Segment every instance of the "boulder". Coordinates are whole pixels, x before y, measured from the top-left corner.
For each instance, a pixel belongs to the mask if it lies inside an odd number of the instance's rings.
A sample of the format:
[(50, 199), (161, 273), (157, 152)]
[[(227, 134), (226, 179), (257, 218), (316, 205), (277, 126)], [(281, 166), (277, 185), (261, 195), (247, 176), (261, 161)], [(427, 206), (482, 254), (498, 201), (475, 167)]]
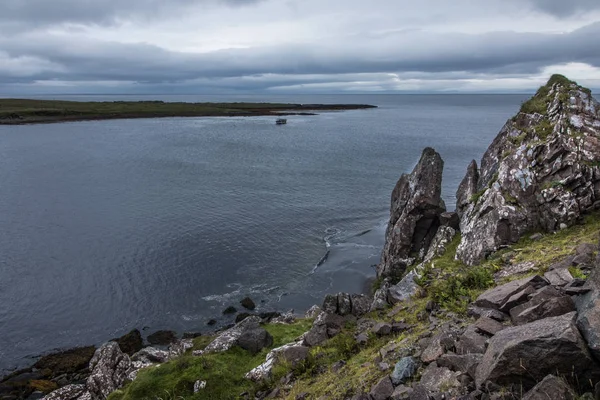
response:
[(475, 379), (476, 373), (476, 369), (483, 357), (483, 354), (471, 353), (473, 354), (456, 355), (458, 354), (445, 354), (438, 358), (436, 362), (438, 366), (448, 368), (453, 371), (460, 372), (464, 374), (468, 374), (472, 379)]
[(486, 351), (487, 341), (486, 337), (478, 333), (476, 328), (474, 325), (470, 325), (465, 331), (458, 339), (456, 343), (456, 350), (457, 354), (462, 355), (475, 353), (478, 354), (482, 354)]
[(584, 381), (597, 375), (597, 368), (575, 324), (575, 312), (557, 317), (548, 318), (524, 325), (505, 329), (499, 332), (492, 338), (476, 373), (476, 382), (478, 387), (488, 380), (500, 385), (509, 384), (513, 382), (522, 382), (526, 390), (533, 387), (537, 381), (542, 380), (548, 373), (556, 373), (568, 376), (573, 370), (580, 373), (579, 380)]
[(243, 332), (240, 336), (237, 341), (237, 345), (253, 354), (256, 354), (262, 350), (263, 348), (272, 346), (273, 342), (273, 338), (263, 327), (257, 327), (259, 328), (249, 329)]
[(236, 344), (239, 337), (247, 330), (259, 328), (261, 319), (256, 316), (252, 316), (245, 319), (231, 328), (221, 333), (205, 348), (203, 352), (207, 353), (227, 351)]
[(494, 335), (506, 327), (499, 322), (492, 319), (486, 317), (482, 317), (478, 319), (474, 325), (477, 331), (485, 335), (490, 336)]
[(138, 361), (146, 363), (163, 363), (169, 360), (170, 356), (169, 352), (151, 347), (146, 347), (136, 353), (132, 355), (131, 360), (134, 361)]
[(575, 300), (578, 313), (577, 324), (591, 351), (596, 359), (600, 361), (600, 266), (596, 260), (596, 266), (583, 287), (590, 291), (582, 295), (577, 296)]
[(426, 368), (421, 377), (420, 384), (427, 389), (428, 392), (433, 393), (447, 392), (449, 389), (461, 387), (457, 377), (457, 373), (451, 371), (447, 368), (443, 367), (438, 367), (434, 362)]
[(373, 386), (369, 394), (372, 400), (388, 400), (391, 395), (392, 395), (394, 391), (394, 387), (389, 377), (386, 376), (379, 381), (375, 386)]
[(121, 350), (122, 351), (130, 356), (139, 351), (143, 348), (143, 340), (140, 331), (137, 329), (135, 329), (130, 332), (126, 334), (115, 340), (118, 344)]
[(272, 350), (268, 354), (264, 363), (255, 368), (245, 375), (246, 378), (257, 382), (271, 377), (271, 373), (274, 366), (281, 361), (294, 368), (296, 367), (309, 358), (310, 352), (309, 348), (294, 342)]
[(574, 279), (569, 270), (564, 268), (555, 269), (544, 274), (544, 277), (549, 281), (551, 285), (556, 286), (564, 286), (569, 283)]
[(372, 329), (372, 332), (378, 336), (385, 336), (391, 334), (392, 328), (391, 324), (387, 323), (379, 322), (381, 323), (377, 323)]
[(387, 280), (384, 280), (381, 286), (375, 293), (373, 297), (373, 301), (370, 308), (370, 311), (376, 311), (385, 309), (388, 305), (388, 293), (391, 286)]
[(409, 400), (413, 390), (412, 388), (404, 385), (400, 385), (395, 388), (394, 391), (390, 397), (391, 400)]
[(395, 285), (390, 286), (387, 293), (387, 301), (392, 304), (396, 304), (405, 301), (409, 299), (417, 293), (419, 289), (419, 287), (415, 281), (415, 279), (419, 277), (418, 270), (420, 269), (418, 265), (417, 267), (409, 272), (404, 276), (400, 282)]
[(91, 373), (86, 382), (87, 389), (95, 399), (103, 399), (120, 387), (125, 383), (129, 371), (132, 365), (129, 357), (121, 351), (117, 343), (113, 342), (108, 342), (96, 350), (95, 354), (90, 362), (90, 367)]
[(579, 399), (577, 395), (569, 385), (562, 379), (552, 375), (548, 375), (532, 389), (523, 396), (523, 400), (546, 400), (550, 399), (555, 400), (574, 400)]
[(148, 342), (152, 345), (162, 345), (166, 346), (174, 342), (177, 338), (173, 331), (164, 330), (160, 330), (152, 334), (147, 337)]
[(538, 267), (535, 262), (528, 261), (530, 262), (526, 262), (515, 264), (510, 264), (506, 266), (503, 266), (501, 270), (494, 274), (495, 281), (498, 281), (504, 278), (520, 274), (524, 274), (536, 270)]
[(421, 157), (411, 174), (403, 174), (392, 192), (390, 216), (382, 258), (376, 272), (379, 278), (390, 277), (395, 280), (401, 277), (410, 263), (408, 260), (411, 254), (421, 254), (422, 258), (427, 252), (428, 248), (440, 225), (440, 213), (447, 211), (441, 196), (441, 187), (443, 167), (444, 164), (440, 155), (431, 148), (425, 148)]
[(457, 194), (457, 209), (461, 218), (461, 242), (457, 250), (457, 258), (469, 265), (476, 265), (487, 256), (503, 247), (511, 244), (533, 231), (550, 232), (576, 224), (587, 211), (591, 211), (598, 202), (600, 193), (600, 178), (598, 162), (600, 158), (600, 105), (591, 95), (590, 91), (561, 76), (554, 76), (536, 94), (532, 100), (525, 103), (518, 114), (508, 121), (486, 151), (478, 169), (475, 163), (471, 164)]
[(318, 306), (317, 305), (313, 305), (305, 314), (305, 318), (309, 319), (313, 319), (317, 317), (323, 310)]
[(327, 339), (336, 335), (341, 331), (348, 318), (354, 318), (351, 316), (343, 317), (339, 315), (323, 312), (315, 320), (311, 329), (304, 335), (303, 342), (305, 346), (311, 347), (319, 345), (326, 341)]
[(86, 391), (86, 386), (82, 384), (71, 384), (58, 389), (43, 397), (43, 400), (77, 400), (82, 396), (90, 393)]
[(418, 366), (414, 358), (410, 357), (404, 357), (395, 365), (394, 370), (390, 376), (391, 381), (394, 386), (398, 386), (414, 376), (418, 368)]
[(477, 319), (483, 317), (489, 318), (499, 322), (503, 322), (509, 319), (508, 315), (504, 313), (494, 309), (486, 308), (479, 307), (472, 304), (467, 307), (467, 315)]
[(324, 312), (333, 314), (337, 313), (338, 307), (338, 296), (336, 295), (331, 294), (327, 294), (323, 300), (322, 309)]
[(249, 297), (246, 297), (240, 301), (240, 305), (246, 309), (251, 311), (255, 310), (256, 306), (255, 302)]
[(562, 296), (543, 300), (544, 299), (533, 300), (511, 310), (511, 318), (514, 325), (521, 325), (549, 317), (554, 317), (566, 314), (575, 311), (575, 304), (570, 296)]
[(371, 297), (363, 294), (353, 294), (350, 296), (351, 302), (351, 314), (357, 317), (359, 317), (369, 312), (372, 301)]
[(528, 301), (530, 295), (534, 294), (537, 291), (532, 286), (528, 286), (517, 293), (513, 295), (498, 309), (502, 312), (509, 312), (513, 308)]
[(445, 351), (445, 347), (442, 342), (447, 338), (447, 334), (443, 333), (438, 333), (440, 334), (435, 335), (432, 339), (428, 345), (423, 351), (421, 355), (421, 361), (425, 363), (430, 363), (438, 359), (442, 355), (443, 355)]
[(449, 227), (455, 230), (455, 231), (459, 230), (460, 222), (460, 218), (457, 212), (444, 212), (439, 215), (440, 220), (440, 223), (441, 227)]
[(480, 295), (474, 303), (475, 306), (486, 308), (499, 309), (503, 305), (514, 295), (522, 291), (530, 286), (536, 289), (548, 285), (547, 281), (543, 278), (539, 276), (534, 276), (510, 282), (503, 285), (492, 288)]

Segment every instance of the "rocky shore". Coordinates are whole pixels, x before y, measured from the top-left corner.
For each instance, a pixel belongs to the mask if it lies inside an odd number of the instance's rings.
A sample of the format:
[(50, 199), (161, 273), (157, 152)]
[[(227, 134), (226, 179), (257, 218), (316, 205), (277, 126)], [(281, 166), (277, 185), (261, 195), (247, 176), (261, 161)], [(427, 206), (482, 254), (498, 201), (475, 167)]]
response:
[[(326, 296), (321, 307), (314, 306), (304, 317), (285, 315), (271, 320), (246, 314), (234, 326), (212, 335), (177, 340), (164, 350), (153, 346), (139, 349), (136, 333), (84, 353), (92, 358), (88, 365), (75, 355), (73, 364), (83, 369), (77, 383), (50, 381), (61, 388), (39, 387), (36, 395), (49, 400), (179, 398), (212, 399), (425, 400), (600, 399), (600, 166), (600, 106), (588, 90), (562, 76), (555, 76), (504, 126), (479, 163), (472, 161), (457, 192), (457, 211), (448, 212), (440, 194), (444, 161), (434, 149), (426, 148), (412, 173), (402, 175), (393, 191), (386, 240), (372, 295), (340, 293)], [(42, 364), (29, 377), (28, 385), (36, 383)], [(9, 398), (0, 391), (0, 399)]]

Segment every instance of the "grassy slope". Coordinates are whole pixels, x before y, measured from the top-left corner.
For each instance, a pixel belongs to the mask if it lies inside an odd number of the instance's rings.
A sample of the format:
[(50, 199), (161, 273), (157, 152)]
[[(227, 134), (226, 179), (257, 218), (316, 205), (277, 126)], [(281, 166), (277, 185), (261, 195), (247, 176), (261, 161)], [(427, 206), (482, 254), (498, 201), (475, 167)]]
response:
[[(297, 394), (306, 393), (309, 399), (317, 399), (322, 396), (328, 396), (332, 399), (342, 399), (351, 394), (369, 391), (370, 387), (391, 371), (381, 371), (374, 360), (378, 357), (380, 348), (390, 343), (396, 343), (409, 350), (429, 327), (427, 319), (421, 321), (418, 316), (425, 308), (427, 301), (434, 300), (459, 315), (463, 315), (467, 304), (487, 288), (497, 284), (492, 280), (493, 274), (506, 263), (534, 262), (538, 267), (537, 273), (544, 273), (549, 265), (572, 253), (577, 245), (584, 243), (597, 243), (600, 230), (600, 213), (586, 217), (585, 223), (553, 234), (546, 234), (537, 242), (526, 238), (510, 248), (497, 253), (482, 265), (475, 267), (467, 267), (454, 259), (454, 251), (458, 243), (459, 237), (450, 245), (446, 253), (432, 262), (432, 267), (425, 268), (428, 275), (419, 282), (424, 288), (422, 296), (401, 304), (394, 309), (369, 314), (365, 316), (376, 320), (405, 322), (416, 326), (411, 332), (384, 338), (371, 336), (366, 346), (358, 347), (354, 338), (355, 327), (349, 326), (340, 334), (322, 346), (311, 349), (311, 356), (306, 364), (294, 371), (297, 379), (284, 394), (285, 399), (294, 400)], [(267, 350), (253, 357), (237, 347), (227, 352), (200, 357), (185, 356), (156, 368), (140, 372), (139, 378), (127, 387), (111, 395), (110, 400), (165, 399), (237, 399), (242, 392), (253, 392), (275, 386), (291, 369), (283, 365), (275, 369), (273, 381), (258, 385), (244, 379), (244, 374), (264, 361)], [(311, 321), (301, 320), (293, 325), (266, 325), (275, 339), (274, 347), (290, 342), (310, 327)], [(197, 395), (192, 395), (192, 384), (199, 379), (208, 381), (207, 388)], [(338, 373), (331, 371), (331, 365), (340, 360), (346, 361), (346, 365)], [(196, 338), (197, 349), (207, 345), (207, 337)]]
[(241, 116), (264, 115), (280, 115), (288, 113), (297, 113), (322, 110), (340, 110), (370, 108), (373, 106), (361, 105), (312, 105), (269, 103), (170, 103), (159, 101), (142, 101), (126, 102), (122, 101), (110, 102), (84, 102), (49, 100), (11, 99), (0, 99), (0, 124), (13, 124), (54, 122), (97, 119), (158, 117), (193, 116)]

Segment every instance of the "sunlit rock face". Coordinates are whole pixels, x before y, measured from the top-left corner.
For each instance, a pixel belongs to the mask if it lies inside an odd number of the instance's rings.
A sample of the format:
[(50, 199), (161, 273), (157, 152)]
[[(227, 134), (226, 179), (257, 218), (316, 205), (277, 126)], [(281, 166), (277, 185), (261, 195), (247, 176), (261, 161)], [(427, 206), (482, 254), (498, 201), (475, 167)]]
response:
[(529, 100), (523, 104), (520, 112), (507, 122), (484, 155), (479, 168), (473, 160), (457, 192), (457, 203), (462, 239), (457, 252), (457, 257), (467, 264), (474, 265), (496, 250), (515, 242), (524, 234), (531, 231), (553, 231), (575, 224), (585, 212), (598, 207), (600, 203), (600, 104), (592, 97), (591, 92), (562, 76), (556, 75)]

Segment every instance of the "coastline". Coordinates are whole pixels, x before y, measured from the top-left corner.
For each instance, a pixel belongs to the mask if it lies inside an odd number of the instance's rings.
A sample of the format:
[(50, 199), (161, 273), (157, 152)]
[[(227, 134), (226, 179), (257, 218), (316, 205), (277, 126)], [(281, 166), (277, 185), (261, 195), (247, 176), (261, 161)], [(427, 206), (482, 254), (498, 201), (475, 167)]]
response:
[(296, 115), (313, 116), (318, 111), (324, 112), (368, 109), (377, 108), (377, 106), (362, 104), (296, 104), (274, 103), (191, 103), (155, 101), (138, 101), (88, 102), (66, 101), (19, 99), (0, 99), (0, 125), (18, 125), (68, 122), (123, 119), (186, 117), (231, 117), (272, 116), (276, 117)]

